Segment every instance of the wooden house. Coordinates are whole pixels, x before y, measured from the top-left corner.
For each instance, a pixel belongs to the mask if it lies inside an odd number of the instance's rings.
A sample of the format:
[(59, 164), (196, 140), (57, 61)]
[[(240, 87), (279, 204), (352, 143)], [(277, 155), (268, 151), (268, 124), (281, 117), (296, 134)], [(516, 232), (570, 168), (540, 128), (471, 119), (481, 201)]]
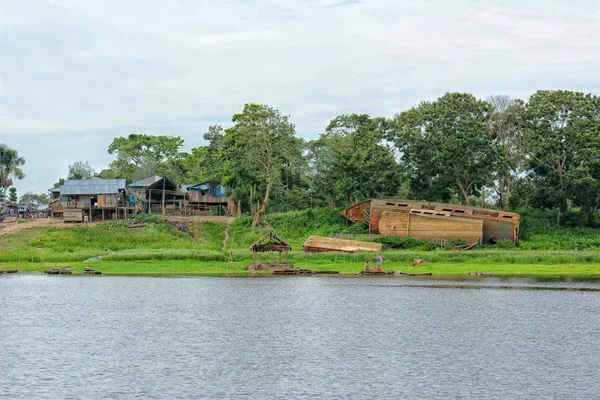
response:
[(167, 178), (161, 178), (145, 187), (144, 194), (145, 210), (150, 213), (160, 213), (164, 214), (168, 212), (183, 212), (185, 205), (185, 193), (182, 189), (181, 186)]
[(519, 214), (484, 208), (442, 203), (407, 200), (373, 200), (362, 201), (340, 212), (351, 221), (368, 225), (370, 233), (397, 236), (409, 236), (434, 240), (454, 239), (458, 238), (471, 242), (493, 244), (502, 239), (507, 239), (517, 243), (520, 218)]
[(146, 188), (149, 186), (162, 179), (162, 176), (153, 175), (138, 181), (134, 182), (129, 185), (129, 191), (128, 189), (129, 194), (134, 195), (141, 199), (145, 199), (146, 192)]
[(217, 181), (213, 180), (186, 186), (187, 194), (187, 202), (188, 206), (191, 211), (208, 211), (214, 207), (218, 207), (220, 211), (228, 206), (228, 199), (226, 189)]
[[(84, 180), (67, 180), (60, 188), (63, 218), (65, 222), (81, 222), (85, 220), (91, 221), (96, 218), (118, 218), (122, 215), (123, 217), (127, 215), (126, 192), (126, 186), (125, 179), (105, 179), (95, 178)], [(52, 204), (53, 210), (57, 202)]]

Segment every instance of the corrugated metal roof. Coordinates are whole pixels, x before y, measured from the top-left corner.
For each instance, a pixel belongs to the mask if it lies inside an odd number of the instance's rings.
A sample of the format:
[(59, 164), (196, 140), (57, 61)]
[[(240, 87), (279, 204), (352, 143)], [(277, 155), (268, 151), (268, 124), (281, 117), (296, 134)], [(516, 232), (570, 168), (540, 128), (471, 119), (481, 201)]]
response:
[(134, 182), (128, 186), (132, 187), (146, 187), (162, 179), (162, 177), (156, 175), (152, 175), (154, 176), (151, 176), (135, 182)]
[(66, 180), (59, 190), (62, 195), (79, 195), (102, 194), (117, 194), (121, 189), (125, 189), (126, 183), (125, 179), (89, 179), (85, 180)]

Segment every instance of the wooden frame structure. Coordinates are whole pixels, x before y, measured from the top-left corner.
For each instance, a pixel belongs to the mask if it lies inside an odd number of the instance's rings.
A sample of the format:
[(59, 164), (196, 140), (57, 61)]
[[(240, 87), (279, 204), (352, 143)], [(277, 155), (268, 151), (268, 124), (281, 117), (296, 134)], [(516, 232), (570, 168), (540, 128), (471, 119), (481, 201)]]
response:
[(264, 235), (253, 244), (251, 245), (249, 249), (253, 254), (253, 262), (256, 262), (256, 257), (257, 253), (274, 252), (278, 252), (280, 255), (280, 262), (282, 253), (286, 262), (287, 260), (288, 252), (292, 250), (291, 246), (277, 235), (273, 232), (269, 232)]

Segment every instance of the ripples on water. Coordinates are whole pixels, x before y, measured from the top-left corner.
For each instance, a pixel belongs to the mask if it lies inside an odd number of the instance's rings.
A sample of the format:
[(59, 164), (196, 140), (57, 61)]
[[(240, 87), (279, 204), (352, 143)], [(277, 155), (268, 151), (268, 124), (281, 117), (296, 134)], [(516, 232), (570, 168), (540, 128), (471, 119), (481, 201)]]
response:
[[(474, 283), (389, 279), (304, 278), (300, 277), (266, 279), (8, 276), (0, 279), (0, 397), (53, 399), (140, 398), (173, 399), (180, 398), (305, 399), (320, 398), (506, 398), (600, 398), (600, 285), (596, 283), (534, 283), (487, 280)], [(464, 286), (490, 290), (462, 290)], [(513, 290), (528, 288), (543, 290)]]

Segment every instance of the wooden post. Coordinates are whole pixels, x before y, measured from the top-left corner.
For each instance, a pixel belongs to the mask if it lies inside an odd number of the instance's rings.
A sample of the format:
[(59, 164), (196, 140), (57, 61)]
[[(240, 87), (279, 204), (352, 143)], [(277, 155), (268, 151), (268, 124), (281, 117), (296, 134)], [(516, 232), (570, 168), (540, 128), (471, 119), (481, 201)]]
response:
[(92, 223), (92, 205), (91, 196), (89, 199), (89, 220), (88, 222)]
[(101, 209), (102, 215), (102, 219), (103, 223), (105, 221), (104, 208)]
[(241, 216), (241, 200), (238, 200), (237, 209), (237, 217), (240, 218)]
[(165, 184), (166, 178), (163, 178), (163, 182), (162, 197), (162, 214), (164, 217), (165, 213)]
[(149, 190), (148, 201), (148, 213), (151, 214), (152, 214), (152, 208), (151, 210), (152, 203), (152, 199), (151, 194), (152, 190)]

